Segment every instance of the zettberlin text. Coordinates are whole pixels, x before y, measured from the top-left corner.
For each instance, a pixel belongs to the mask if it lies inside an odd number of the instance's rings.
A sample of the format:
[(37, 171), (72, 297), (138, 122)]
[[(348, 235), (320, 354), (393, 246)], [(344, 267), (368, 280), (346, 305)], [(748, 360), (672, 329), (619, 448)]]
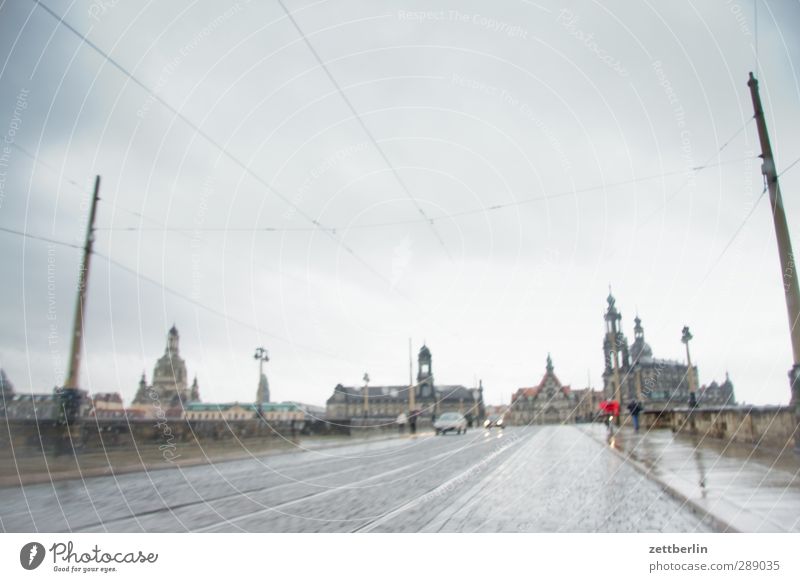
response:
[(708, 553), (708, 547), (695, 544), (690, 545), (692, 546), (680, 546), (673, 544), (674, 545), (654, 546), (649, 546), (649, 553), (664, 554), (673, 554), (684, 553), (697, 554), (695, 553), (704, 554)]

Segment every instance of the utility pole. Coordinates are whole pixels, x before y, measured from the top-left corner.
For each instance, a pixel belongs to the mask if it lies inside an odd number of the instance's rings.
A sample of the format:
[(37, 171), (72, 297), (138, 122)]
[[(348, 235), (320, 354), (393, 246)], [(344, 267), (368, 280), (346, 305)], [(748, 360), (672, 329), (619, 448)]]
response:
[(95, 181), (94, 191), (83, 251), (83, 256), (79, 274), (77, 299), (75, 313), (68, 374), (64, 385), (64, 389), (77, 389), (78, 387), (84, 324), (84, 317), (87, 293), (88, 280), (94, 237), (94, 225), (97, 203), (99, 199), (100, 176), (98, 174)]
[[(758, 82), (750, 71), (748, 83), (751, 94), (762, 153), (762, 174), (764, 175), (769, 194), (782, 274), (782, 279), (789, 322), (792, 347), (793, 365), (789, 372), (791, 396), (790, 405), (794, 410), (796, 422), (800, 425), (800, 327), (800, 288), (785, 211), (783, 204), (774, 160), (758, 88)], [(800, 453), (800, 433), (795, 439), (795, 451)]]
[(60, 445), (70, 449), (74, 438), (79, 436), (79, 417), (81, 402), (79, 387), (80, 366), (84, 332), (86, 301), (88, 290), (88, 279), (94, 239), (94, 225), (99, 198), (100, 176), (96, 175), (94, 190), (83, 250), (83, 255), (79, 273), (77, 296), (72, 337), (68, 372), (64, 387), (60, 392), (60, 420), (64, 426), (64, 438)]

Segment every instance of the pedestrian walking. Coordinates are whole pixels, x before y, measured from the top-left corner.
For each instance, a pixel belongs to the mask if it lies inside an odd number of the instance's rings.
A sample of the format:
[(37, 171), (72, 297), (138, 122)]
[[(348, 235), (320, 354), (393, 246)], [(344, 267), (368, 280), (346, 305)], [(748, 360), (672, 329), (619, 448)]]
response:
[(635, 433), (639, 431), (639, 414), (643, 411), (643, 407), (639, 401), (634, 398), (628, 405), (627, 407), (632, 419), (634, 429)]
[(615, 418), (619, 416), (620, 406), (616, 400), (604, 400), (599, 403), (599, 407), (604, 415), (604, 419), (608, 433), (610, 438), (613, 435), (614, 431)]
[(402, 411), (398, 416), (396, 420), (397, 426), (398, 424), (398, 429), (400, 434), (404, 434), (405, 430), (406, 423), (408, 422), (408, 416)]
[(416, 434), (416, 428), (417, 418), (421, 412), (417, 410), (414, 410), (410, 412), (408, 423), (409, 421), (409, 426), (410, 434)]

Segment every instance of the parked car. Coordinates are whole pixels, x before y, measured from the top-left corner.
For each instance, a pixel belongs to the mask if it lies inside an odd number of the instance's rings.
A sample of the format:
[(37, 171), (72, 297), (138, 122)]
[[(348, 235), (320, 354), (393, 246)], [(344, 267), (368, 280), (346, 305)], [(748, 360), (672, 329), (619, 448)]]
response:
[(459, 434), (466, 433), (467, 429), (467, 422), (464, 416), (458, 413), (450, 412), (443, 414), (435, 421), (433, 425), (437, 435), (453, 431)]
[(504, 419), (502, 415), (492, 415), (487, 418), (484, 422), (484, 428), (489, 429), (495, 427), (499, 428), (504, 429), (505, 425)]

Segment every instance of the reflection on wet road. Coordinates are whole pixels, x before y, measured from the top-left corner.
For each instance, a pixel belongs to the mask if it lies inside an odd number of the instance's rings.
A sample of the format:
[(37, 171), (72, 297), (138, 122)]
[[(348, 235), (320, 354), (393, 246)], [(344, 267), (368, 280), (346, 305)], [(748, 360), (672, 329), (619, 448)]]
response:
[(546, 426), (487, 431), (474, 429), (463, 435), (406, 437), (319, 450), (173, 469), (0, 489), (0, 522), (4, 531), (110, 531), (114, 532), (229, 531), (302, 532), (403, 531), (709, 531), (709, 525), (602, 444), (576, 426)]

